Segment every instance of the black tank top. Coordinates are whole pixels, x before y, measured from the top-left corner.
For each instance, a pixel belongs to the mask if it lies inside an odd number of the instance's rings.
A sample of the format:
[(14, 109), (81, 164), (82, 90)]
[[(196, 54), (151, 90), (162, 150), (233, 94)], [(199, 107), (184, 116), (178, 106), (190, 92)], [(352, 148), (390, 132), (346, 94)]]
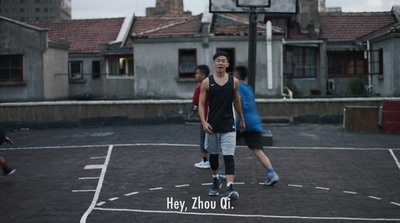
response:
[(209, 103), (208, 117), (207, 121), (212, 127), (214, 133), (235, 132), (235, 122), (233, 102), (234, 98), (234, 80), (233, 76), (229, 75), (228, 80), (222, 87), (216, 83), (213, 75), (210, 75), (209, 78), (209, 93), (208, 91)]

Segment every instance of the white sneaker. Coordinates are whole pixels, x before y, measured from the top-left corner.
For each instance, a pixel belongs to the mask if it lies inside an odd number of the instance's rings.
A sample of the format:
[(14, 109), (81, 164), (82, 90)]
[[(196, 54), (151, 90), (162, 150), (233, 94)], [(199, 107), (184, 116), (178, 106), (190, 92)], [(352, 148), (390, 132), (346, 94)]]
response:
[(193, 165), (197, 168), (203, 169), (207, 169), (211, 167), (210, 166), (209, 161), (204, 162), (203, 159), (201, 162), (197, 163), (196, 163)]

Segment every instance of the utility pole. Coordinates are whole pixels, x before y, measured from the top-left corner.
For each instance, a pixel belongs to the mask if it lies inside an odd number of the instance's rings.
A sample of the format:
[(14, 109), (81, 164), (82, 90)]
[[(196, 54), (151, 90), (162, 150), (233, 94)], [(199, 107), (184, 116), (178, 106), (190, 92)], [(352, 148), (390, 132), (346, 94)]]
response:
[(250, 8), (249, 19), (249, 37), (248, 58), (248, 83), (253, 89), (255, 92), (255, 83), (256, 63), (257, 43), (257, 15), (255, 6)]

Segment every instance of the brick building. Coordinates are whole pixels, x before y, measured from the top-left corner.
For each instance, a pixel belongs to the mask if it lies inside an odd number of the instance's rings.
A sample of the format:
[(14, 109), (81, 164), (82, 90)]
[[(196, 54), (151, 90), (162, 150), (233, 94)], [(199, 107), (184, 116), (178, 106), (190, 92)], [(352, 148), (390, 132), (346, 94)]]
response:
[(183, 5), (183, 0), (156, 0), (156, 6), (155, 8), (149, 7), (151, 8), (146, 8), (146, 16), (163, 15), (176, 15), (191, 14), (191, 12), (184, 12)]
[(53, 21), (60, 20), (71, 20), (71, 0), (0, 0), (0, 16), (6, 17), (23, 22)]

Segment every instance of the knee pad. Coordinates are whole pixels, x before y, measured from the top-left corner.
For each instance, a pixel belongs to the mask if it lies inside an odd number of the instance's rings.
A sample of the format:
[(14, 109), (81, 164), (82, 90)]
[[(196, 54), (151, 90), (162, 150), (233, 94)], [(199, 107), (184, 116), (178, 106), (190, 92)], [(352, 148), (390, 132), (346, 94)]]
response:
[(223, 155), (225, 166), (225, 171), (226, 175), (234, 175), (235, 173), (235, 166), (234, 159), (233, 155), (225, 155), (224, 157)]
[(219, 154), (209, 154), (209, 159), (211, 170), (217, 170), (219, 166)]

